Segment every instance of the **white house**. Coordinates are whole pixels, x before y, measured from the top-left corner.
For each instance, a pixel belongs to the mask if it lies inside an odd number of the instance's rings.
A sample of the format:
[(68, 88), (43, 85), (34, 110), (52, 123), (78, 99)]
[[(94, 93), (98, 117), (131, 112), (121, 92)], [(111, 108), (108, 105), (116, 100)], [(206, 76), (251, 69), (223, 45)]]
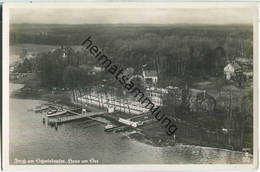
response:
[(229, 80), (234, 76), (235, 76), (235, 73), (241, 70), (240, 64), (239, 66), (238, 63), (234, 62), (233, 62), (231, 63), (230, 63), (224, 67), (224, 74), (226, 75), (226, 79)]
[(15, 67), (14, 66), (10, 66), (9, 69), (10, 74), (11, 73), (14, 72)]
[(94, 69), (93, 67), (94, 72), (98, 72), (96, 73), (101, 72), (104, 70), (102, 67), (94, 66)]
[(26, 57), (27, 59), (31, 59), (36, 57), (36, 55), (34, 54), (27, 54)]
[(151, 83), (156, 84), (158, 82), (158, 78), (157, 73), (155, 70), (144, 70), (143, 73), (144, 82), (147, 84), (147, 83)]

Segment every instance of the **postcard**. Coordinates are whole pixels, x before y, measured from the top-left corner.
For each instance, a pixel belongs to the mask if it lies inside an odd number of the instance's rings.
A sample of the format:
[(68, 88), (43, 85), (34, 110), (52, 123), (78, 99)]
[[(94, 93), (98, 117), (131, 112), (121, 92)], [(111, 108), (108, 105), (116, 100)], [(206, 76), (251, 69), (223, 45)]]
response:
[(4, 3), (3, 8), (3, 157), (3, 170), (107, 170), (120, 171), (128, 169), (135, 170), (158, 170), (162, 171), (179, 170), (253, 170), (258, 168), (258, 28), (258, 3), (201, 3), (125, 3)]

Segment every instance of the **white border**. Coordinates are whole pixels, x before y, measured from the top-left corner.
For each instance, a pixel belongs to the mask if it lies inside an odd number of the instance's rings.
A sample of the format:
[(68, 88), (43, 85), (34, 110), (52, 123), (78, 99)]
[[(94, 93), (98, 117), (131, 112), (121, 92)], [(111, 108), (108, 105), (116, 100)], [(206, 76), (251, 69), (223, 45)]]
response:
[[(118, 171), (126, 171), (131, 170), (140, 171), (161, 171), (206, 170), (255, 170), (258, 166), (258, 94), (258, 50), (258, 23), (257, 21), (258, 15), (257, 11), (258, 3), (254, 2), (248, 3), (219, 3), (215, 2), (209, 3), (190, 3), (186, 2), (184, 3), (179, 2), (175, 3), (101, 3), (83, 3), (79, 4), (67, 3), (12, 3), (8, 4), (4, 3), (3, 8), (3, 91), (3, 118), (2, 122), (3, 130), (3, 160), (3, 170), (8, 170), (78, 170)], [(170, 164), (152, 165), (140, 165), (136, 164), (130, 165), (119, 165), (115, 164), (111, 165), (10, 165), (9, 162), (9, 20), (9, 9), (12, 8), (185, 8), (214, 8), (218, 7), (225, 8), (235, 7), (237, 8), (244, 7), (250, 7), (255, 9), (254, 26), (254, 92), (254, 153), (253, 164), (248, 165), (238, 164), (185, 164), (181, 165), (177, 164), (169, 165)]]

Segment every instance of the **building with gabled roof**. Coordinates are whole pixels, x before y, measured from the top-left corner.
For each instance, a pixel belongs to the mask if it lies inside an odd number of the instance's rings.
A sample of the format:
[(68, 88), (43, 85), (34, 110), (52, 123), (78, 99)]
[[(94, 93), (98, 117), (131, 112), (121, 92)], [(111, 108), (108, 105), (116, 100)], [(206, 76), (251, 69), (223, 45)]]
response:
[(145, 84), (150, 84), (148, 83), (156, 84), (158, 81), (158, 76), (156, 71), (154, 70), (143, 70), (143, 73), (142, 73), (144, 80)]
[(224, 67), (224, 74), (226, 75), (226, 79), (229, 80), (231, 79), (231, 77), (235, 76), (236, 72), (240, 72), (242, 69), (242, 68), (238, 63), (234, 62), (230, 63)]

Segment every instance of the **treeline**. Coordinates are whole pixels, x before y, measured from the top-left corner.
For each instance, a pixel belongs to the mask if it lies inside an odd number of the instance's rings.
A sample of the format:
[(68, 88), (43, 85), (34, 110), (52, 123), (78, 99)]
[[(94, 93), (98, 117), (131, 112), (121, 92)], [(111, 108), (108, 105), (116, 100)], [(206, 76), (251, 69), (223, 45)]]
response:
[(89, 69), (85, 64), (84, 66), (84, 61), (82, 61), (83, 57), (83, 54), (79, 52), (76, 52), (72, 49), (67, 49), (65, 52), (61, 49), (57, 49), (55, 50), (56, 51), (39, 54), (36, 58), (37, 58), (38, 68), (38, 74), (42, 84), (45, 85), (51, 86), (66, 87), (73, 88), (87, 86), (91, 85), (91, 83), (96, 79), (92, 77), (94, 76), (88, 75)]
[(101, 84), (102, 80), (108, 78), (108, 74), (104, 72), (96, 73), (94, 76), (91, 72), (96, 65), (94, 59), (90, 56), (91, 55), (81, 51), (75, 51), (71, 48), (68, 47), (64, 48), (59, 48), (53, 51), (46, 52), (37, 54), (34, 58), (27, 58), (27, 55), (25, 54), (20, 55), (20, 62), (16, 64), (13, 72), (24, 73), (35, 72), (40, 80), (41, 85), (47, 87), (58, 87), (77, 88), (81, 88), (93, 86)]
[[(227, 64), (227, 60), (231, 60), (240, 57), (253, 58), (252, 26), (247, 25), (235, 26), (230, 25), (226, 26), (212, 26), (198, 25), (200, 26), (184, 25), (41, 25), (21, 24), (19, 25), (11, 25), (11, 31), (10, 38), (11, 44), (29, 43), (34, 44), (63, 45), (69, 46), (72, 45), (79, 45), (86, 37), (91, 36), (91, 39), (108, 55), (113, 59), (113, 63), (117, 63), (120, 67), (133, 67), (137, 73), (141, 73), (141, 66), (146, 65), (146, 69), (156, 70), (159, 75), (159, 85), (166, 86), (175, 81), (179, 78), (188, 80), (195, 76), (210, 76), (223, 75), (223, 67)], [(93, 57), (82, 51), (77, 51), (70, 49), (66, 59), (62, 58), (62, 49), (38, 55), (41, 62), (39, 70), (41, 73), (41, 78), (47, 78), (52, 83), (56, 85), (60, 83), (59, 78), (62, 78), (67, 66), (73, 66), (77, 68), (81, 65), (91, 66), (96, 65)]]

